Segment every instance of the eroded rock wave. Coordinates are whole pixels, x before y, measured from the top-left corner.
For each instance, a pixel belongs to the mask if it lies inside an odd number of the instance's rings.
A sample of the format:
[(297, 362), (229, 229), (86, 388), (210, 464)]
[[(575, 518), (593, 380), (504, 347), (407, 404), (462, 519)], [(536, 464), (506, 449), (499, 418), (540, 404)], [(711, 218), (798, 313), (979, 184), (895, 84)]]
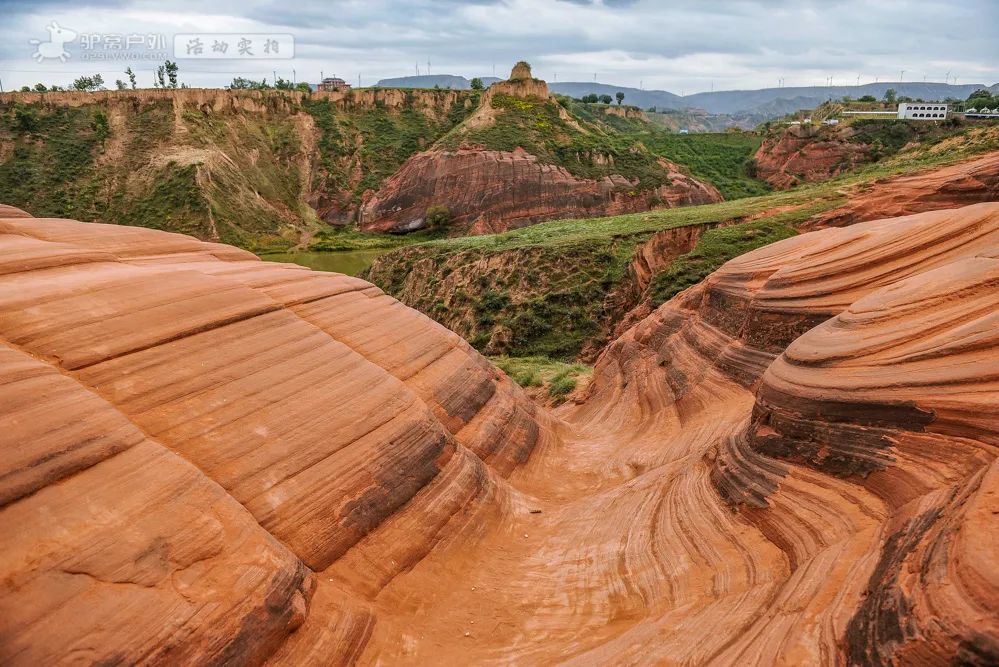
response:
[(994, 663), (999, 657), (999, 548), (992, 523), (999, 510), (997, 316), (999, 285), (999, 203), (854, 225), (795, 237), (737, 258), (630, 329), (600, 356), (588, 400), (547, 415), (457, 337), (361, 280), (261, 262), (241, 251), (154, 231), (20, 217), (5, 209), (0, 224), (0, 392), (3, 396), (0, 519), (4, 594), (0, 599), (0, 657), (7, 664), (40, 664), (71, 657), (84, 662), (282, 664), (553, 664), (787, 664)]
[(305, 621), (313, 596), (324, 604), (324, 620), (295, 634), (318, 643), (360, 614), (348, 600), (376, 591), (427, 553), (449, 522), (460, 524), (480, 512), (509, 512), (508, 492), (501, 480), (550, 434), (549, 419), (461, 339), (358, 279), (262, 262), (244, 251), (150, 230), (21, 217), (4, 214), (0, 222), (0, 349), (4, 416), (0, 522), (5, 539), (0, 654), (4, 663), (40, 664), (78, 653), (86, 662), (258, 662), (270, 655)]

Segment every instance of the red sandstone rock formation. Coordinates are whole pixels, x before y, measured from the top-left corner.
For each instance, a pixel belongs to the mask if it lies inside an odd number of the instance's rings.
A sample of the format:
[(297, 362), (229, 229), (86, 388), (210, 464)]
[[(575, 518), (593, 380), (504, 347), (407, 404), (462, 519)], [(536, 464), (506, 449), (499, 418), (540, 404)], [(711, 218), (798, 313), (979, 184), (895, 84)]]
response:
[[(486, 512), (503, 512), (508, 494), (501, 479), (550, 436), (549, 422), (519, 390), (459, 338), (360, 280), (267, 263), (237, 249), (146, 229), (5, 216), (0, 221), (0, 391), (3, 395), (0, 489), (0, 576), (6, 583), (0, 602), (0, 663), (46, 665), (74, 655), (87, 662), (257, 663), (278, 651), (292, 663), (316, 650), (343, 656), (364, 639), (365, 605), (353, 596), (379, 588), (417, 562), (442, 535)], [(363, 585), (349, 583), (363, 572)]]
[(630, 329), (601, 355), (587, 401), (550, 417), (454, 335), (360, 280), (258, 261), (243, 251), (149, 230), (0, 216), (0, 535), (0, 658), (4, 664), (46, 664), (72, 658), (84, 662), (278, 664), (682, 663), (689, 664), (994, 664), (999, 658), (999, 553), (994, 522), (998, 499), (999, 203), (978, 205), (803, 234), (737, 258)]
[(975, 203), (999, 200), (999, 153), (990, 153), (982, 157), (913, 174), (878, 180), (873, 185), (851, 191), (847, 204), (817, 218), (810, 224), (814, 227), (841, 226), (861, 221), (964, 206)]
[(671, 183), (652, 191), (636, 192), (636, 186), (621, 176), (606, 177), (598, 181), (577, 178), (561, 167), (540, 163), (536, 157), (522, 150), (507, 152), (463, 148), (455, 151), (433, 150), (414, 155), (362, 206), (360, 226), (369, 231), (409, 231), (423, 227), (427, 209), (436, 205), (445, 205), (452, 214), (452, 224), (475, 234), (492, 233), (522, 227), (551, 218), (584, 217), (618, 214), (648, 210), (654, 198), (669, 207), (718, 202), (722, 198), (716, 189), (685, 174), (671, 162), (661, 161)]
[(779, 136), (766, 138), (754, 156), (757, 166), (757, 176), (776, 188), (786, 189), (800, 182), (821, 181), (850, 170), (867, 157), (868, 147), (862, 144), (853, 144), (845, 141), (840, 130), (829, 128), (814, 128), (810, 126), (792, 126)]

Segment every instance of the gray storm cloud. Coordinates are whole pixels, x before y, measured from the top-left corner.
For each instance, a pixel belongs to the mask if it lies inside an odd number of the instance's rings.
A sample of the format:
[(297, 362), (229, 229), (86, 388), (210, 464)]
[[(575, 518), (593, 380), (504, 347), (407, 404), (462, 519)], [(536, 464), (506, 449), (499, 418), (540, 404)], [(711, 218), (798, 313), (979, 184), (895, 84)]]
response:
[[(530, 59), (538, 76), (562, 81), (594, 79), (626, 85), (690, 92), (709, 89), (769, 87), (782, 77), (787, 85), (817, 85), (832, 76), (837, 84), (896, 79), (904, 68), (907, 80), (942, 80), (948, 71), (963, 83), (993, 83), (999, 79), (999, 42), (992, 28), (999, 23), (999, 3), (989, 0), (951, 2), (904, 0), (813, 2), (726, 0), (655, 2), (640, 0), (516, 0), (464, 2), (453, 0), (381, 0), (337, 2), (306, 1), (291, 3), (222, 0), (211, 5), (198, 2), (101, 1), (17, 0), (0, 3), (5, 19), (0, 26), (0, 73), (6, 86), (70, 80), (74, 73), (101, 71), (112, 82), (122, 67), (106, 63), (34, 64), (27, 39), (44, 37), (44, 26), (53, 19), (80, 32), (117, 33), (156, 31), (168, 35), (184, 32), (283, 32), (293, 34), (297, 43), (295, 61), (255, 62), (222, 61), (202, 62), (181, 61), (182, 78), (193, 85), (223, 85), (235, 75), (290, 77), (292, 68), (299, 80), (315, 79), (321, 70), (372, 84), (376, 79), (427, 71), (466, 75), (504, 74), (517, 59)], [(143, 62), (132, 69), (151, 70), (156, 64)]]

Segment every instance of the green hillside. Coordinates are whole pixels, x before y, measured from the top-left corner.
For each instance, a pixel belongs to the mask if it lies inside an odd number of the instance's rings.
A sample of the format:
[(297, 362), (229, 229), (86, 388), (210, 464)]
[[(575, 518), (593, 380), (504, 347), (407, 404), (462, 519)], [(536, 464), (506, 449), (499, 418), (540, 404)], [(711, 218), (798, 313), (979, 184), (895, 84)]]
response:
[(62, 105), (58, 93), (46, 94), (40, 102), (0, 102), (0, 201), (26, 209), (32, 214), (140, 226), (181, 232), (258, 251), (287, 248), (306, 239), (323, 226), (317, 211), (331, 221), (349, 222), (364, 190), (375, 188), (413, 154), (425, 148), (458, 123), (475, 107), (476, 99), (469, 93), (449, 91), (410, 92), (391, 108), (376, 96), (373, 104), (332, 104), (329, 100), (272, 92), (250, 96), (224, 90), (212, 92), (235, 107), (216, 112), (201, 108), (199, 98), (186, 99), (185, 91), (157, 94), (94, 96), (93, 104)]

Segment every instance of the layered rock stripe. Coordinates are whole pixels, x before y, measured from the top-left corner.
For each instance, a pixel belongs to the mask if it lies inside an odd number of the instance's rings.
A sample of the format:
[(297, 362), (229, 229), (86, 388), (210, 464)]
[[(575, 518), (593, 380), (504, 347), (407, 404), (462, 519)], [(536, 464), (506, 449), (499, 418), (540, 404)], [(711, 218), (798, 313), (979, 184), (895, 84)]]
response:
[(741, 256), (642, 319), (602, 353), (585, 401), (550, 414), (531, 404), (519, 389), (453, 334), (358, 279), (263, 262), (240, 250), (161, 232), (29, 217), (0, 208), (0, 360), (2, 471), (0, 475), (0, 659), (6, 664), (79, 662), (283, 664), (551, 664), (781, 664), (994, 663), (999, 657), (999, 549), (992, 520), (999, 509), (996, 305), (999, 301), (999, 204), (989, 203), (808, 233)]
[(368, 199), (361, 208), (360, 225), (363, 230), (385, 232), (402, 232), (425, 227), (427, 209), (445, 203), (453, 226), (470, 234), (488, 234), (519, 228), (554, 218), (581, 218), (645, 211), (655, 206), (674, 207), (718, 202), (723, 200), (717, 189), (682, 172), (678, 166), (662, 158), (658, 161), (670, 183), (653, 189), (638, 191), (636, 185), (623, 176), (614, 175), (595, 180), (575, 177), (563, 167), (544, 163), (522, 149), (504, 152), (469, 148), (456, 150), (433, 150), (414, 155)]

